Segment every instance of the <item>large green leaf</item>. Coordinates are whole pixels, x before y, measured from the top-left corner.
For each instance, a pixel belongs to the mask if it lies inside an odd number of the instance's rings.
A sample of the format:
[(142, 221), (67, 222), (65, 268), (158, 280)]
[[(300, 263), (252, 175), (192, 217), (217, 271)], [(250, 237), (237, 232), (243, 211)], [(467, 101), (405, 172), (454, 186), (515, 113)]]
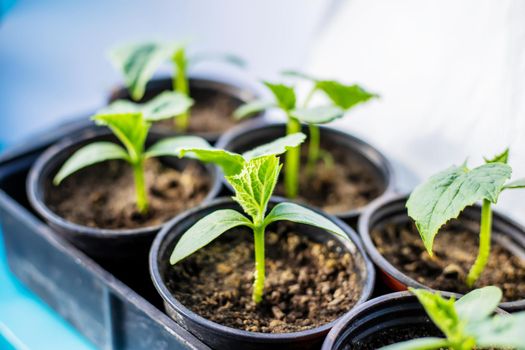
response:
[(297, 223), (304, 224), (320, 228), (333, 233), (349, 241), (348, 237), (340, 227), (327, 218), (311, 210), (294, 203), (284, 202), (276, 205), (266, 217), (264, 223), (266, 225), (276, 221), (289, 221)]
[(256, 225), (262, 224), (267, 207), (268, 202), (274, 190), (281, 167), (278, 156), (273, 155), (261, 157), (245, 162), (241, 172), (233, 176), (226, 176), (226, 180), (231, 184), (235, 191), (235, 195), (233, 199), (238, 202), (246, 213), (251, 216)]
[(113, 114), (97, 114), (91, 118), (99, 125), (104, 125), (109, 127), (117, 137), (124, 145), (128, 151), (131, 161), (134, 162), (139, 161), (144, 149), (144, 144), (149, 130), (150, 124), (145, 120), (140, 112), (135, 113)]
[(440, 338), (426, 337), (428, 338), (423, 338), (415, 339), (394, 344), (382, 347), (378, 350), (431, 350), (444, 348), (448, 347), (449, 343), (446, 339)]
[(465, 330), (475, 337), (477, 346), (481, 348), (487, 348), (491, 347), (498, 348), (502, 348), (525, 349), (525, 312), (520, 312), (509, 315), (497, 315), (492, 318), (484, 320), (480, 322), (469, 324)]
[(412, 192), (406, 204), (409, 216), (414, 219), (427, 251), (432, 255), (432, 247), (435, 236), (442, 225), (452, 218), (456, 218), (464, 208), (482, 199), (486, 199), (493, 203), (496, 202), (506, 180), (510, 178), (511, 169), (508, 165), (501, 163), (491, 163), (482, 165), (471, 170), (464, 165), (457, 167), (452, 167), (431, 177)]
[(185, 232), (177, 243), (170, 257), (170, 263), (173, 265), (187, 257), (211, 242), (230, 229), (240, 226), (246, 226), (251, 227), (251, 222), (244, 216), (235, 210), (229, 209), (222, 209), (211, 213), (198, 221), (189, 229)]
[(108, 160), (119, 159), (130, 161), (129, 157), (125, 149), (116, 144), (109, 142), (96, 142), (87, 145), (76, 151), (62, 166), (56, 175), (53, 180), (54, 185), (59, 185), (65, 178), (79, 170), (88, 166)]
[(238, 120), (250, 117), (269, 108), (276, 106), (275, 102), (272, 101), (256, 100), (242, 105), (235, 110), (233, 114), (234, 118)]
[(249, 161), (253, 159), (270, 155), (279, 155), (284, 153), (291, 148), (296, 147), (302, 143), (306, 139), (306, 135), (302, 133), (295, 133), (277, 139), (269, 143), (262, 145), (244, 153), (243, 156), (245, 160)]
[(286, 111), (290, 111), (295, 108), (296, 104), (296, 95), (293, 87), (282, 84), (276, 84), (269, 82), (265, 81), (264, 83), (270, 90), (272, 92), (279, 107)]
[(200, 149), (214, 149), (205, 139), (197, 136), (178, 136), (174, 137), (165, 138), (159, 141), (150, 147), (149, 147), (144, 157), (174, 156), (181, 157), (181, 151), (187, 149), (195, 148)]
[(203, 162), (212, 163), (220, 167), (226, 176), (231, 176), (240, 173), (245, 162), (243, 157), (241, 155), (220, 149), (210, 148), (211, 149), (203, 148), (196, 148), (188, 147), (180, 150), (180, 157), (184, 156), (190, 158), (198, 159)]
[(169, 59), (177, 47), (176, 45), (156, 42), (147, 42), (143, 43), (128, 45), (116, 48), (110, 53), (110, 57), (114, 65), (120, 70), (124, 77), (125, 82), (133, 99), (138, 100), (144, 96), (146, 84), (151, 78), (159, 66), (164, 62)]
[(345, 110), (348, 110), (356, 105), (367, 101), (374, 97), (378, 97), (378, 95), (367, 91), (358, 85), (345, 85), (335, 81), (325, 80), (316, 82), (317, 88), (325, 93), (335, 105)]
[(313, 124), (321, 124), (328, 123), (336, 119), (341, 118), (344, 114), (344, 110), (337, 106), (319, 106), (315, 107), (307, 108), (302, 108), (296, 109), (292, 111), (291, 115), (300, 121), (304, 123)]
[(480, 321), (491, 316), (501, 301), (502, 293), (498, 287), (488, 286), (474, 290), (465, 295), (457, 301), (455, 303), (455, 308), (458, 315), (461, 320), (468, 322)]

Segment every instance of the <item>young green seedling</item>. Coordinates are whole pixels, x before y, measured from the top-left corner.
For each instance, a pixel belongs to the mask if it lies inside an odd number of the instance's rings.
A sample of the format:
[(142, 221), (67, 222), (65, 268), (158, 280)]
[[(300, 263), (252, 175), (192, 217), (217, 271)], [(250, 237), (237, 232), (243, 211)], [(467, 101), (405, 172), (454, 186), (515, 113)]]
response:
[[(320, 131), (318, 125), (328, 123), (343, 116), (346, 111), (358, 104), (378, 96), (366, 91), (358, 85), (344, 85), (336, 81), (318, 80), (296, 72), (287, 72), (287, 75), (299, 76), (311, 80), (313, 85), (303, 103), (298, 105), (295, 88), (284, 84), (263, 83), (270, 89), (274, 97), (274, 101), (255, 101), (244, 105), (237, 109), (233, 116), (239, 119), (251, 116), (258, 112), (271, 108), (278, 108), (284, 112), (288, 119), (287, 128), (287, 135), (301, 130), (300, 122), (309, 124), (309, 145), (307, 169), (308, 173), (312, 176), (314, 167), (320, 156)], [(296, 198), (298, 191), (298, 177), (300, 165), (300, 148), (291, 149), (286, 155), (285, 170), (285, 189), (287, 198)], [(316, 91), (323, 91), (329, 98), (330, 104), (311, 107), (310, 102)]]
[[(177, 92), (189, 98), (189, 85), (187, 73), (189, 66), (200, 62), (207, 59), (221, 59), (240, 66), (245, 65), (242, 60), (232, 55), (202, 55), (190, 57), (187, 56), (185, 47), (183, 45), (169, 42), (145, 42), (141, 43), (129, 45), (116, 48), (112, 51), (110, 56), (113, 63), (124, 76), (125, 83), (129, 90), (132, 98), (137, 101), (141, 99), (144, 95), (147, 82), (151, 79), (156, 70), (166, 61), (171, 60), (174, 67), (172, 89)], [(175, 128), (180, 131), (186, 131), (189, 124), (190, 112), (187, 110), (174, 117)]]
[[(148, 200), (144, 174), (144, 161), (150, 157), (167, 156), (178, 156), (177, 150), (161, 149), (154, 146), (146, 152), (144, 148), (151, 122), (172, 117), (186, 110), (190, 105), (185, 97), (173, 92), (164, 92), (149, 102), (141, 105), (126, 101), (116, 101), (92, 117), (97, 124), (109, 127), (116, 137), (120, 140), (124, 147), (111, 142), (102, 141), (90, 143), (76, 151), (62, 166), (54, 178), (53, 183), (57, 186), (67, 177), (81, 169), (103, 161), (120, 159), (126, 161), (132, 166), (135, 184), (137, 210), (144, 215), (148, 210)], [(201, 143), (191, 143), (187, 146), (201, 146)]]
[(279, 203), (267, 214), (268, 203), (275, 187), (281, 167), (278, 156), (288, 149), (296, 147), (305, 139), (305, 135), (301, 133), (295, 133), (276, 140), (266, 145), (261, 146), (242, 155), (212, 148), (181, 148), (181, 154), (197, 158), (203, 161), (215, 163), (223, 169), (226, 179), (232, 186), (235, 192), (234, 200), (241, 206), (243, 213), (232, 209), (226, 209), (218, 210), (202, 218), (183, 234), (177, 243), (170, 257), (170, 264), (175, 264), (202, 248), (230, 229), (241, 226), (246, 226), (252, 231), (254, 236), (255, 268), (252, 298), (255, 303), (261, 302), (263, 297), (265, 274), (265, 233), (267, 226), (276, 221), (289, 221), (318, 227), (344, 238), (348, 239), (344, 232), (330, 220), (315, 212), (293, 203)]
[(382, 347), (381, 350), (427, 350), (447, 348), (454, 350), (471, 350), (475, 348), (492, 348), (525, 349), (525, 335), (523, 326), (525, 322), (525, 312), (521, 312), (510, 315), (494, 315), (496, 309), (501, 300), (502, 294), (501, 290), (496, 287), (490, 286), (474, 290), (457, 300), (453, 297), (447, 300), (442, 297), (438, 292), (434, 293), (420, 289), (410, 289), (416, 296), (431, 320), (444, 334), (445, 338), (430, 337), (420, 338)]
[(408, 214), (414, 221), (428, 253), (432, 256), (433, 241), (442, 226), (451, 219), (458, 217), (465, 207), (472, 205), (478, 201), (482, 201), (481, 218), (479, 240), (479, 251), (476, 259), (468, 274), (466, 282), (469, 287), (473, 286), (483, 271), (487, 263), (490, 253), (492, 222), (492, 212), (491, 205), (496, 203), (501, 192), (508, 189), (525, 188), (525, 179), (506, 183), (511, 176), (512, 168), (507, 164), (509, 149), (491, 159), (485, 159), (485, 164), (470, 170), (465, 163), (460, 166), (454, 166), (431, 177), (427, 181), (415, 188), (406, 204)]

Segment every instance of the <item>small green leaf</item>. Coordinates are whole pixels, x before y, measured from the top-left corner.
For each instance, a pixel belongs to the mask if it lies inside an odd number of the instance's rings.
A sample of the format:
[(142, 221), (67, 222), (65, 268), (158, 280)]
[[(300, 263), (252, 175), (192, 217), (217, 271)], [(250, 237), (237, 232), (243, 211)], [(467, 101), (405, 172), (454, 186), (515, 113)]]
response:
[(173, 265), (187, 257), (208, 244), (230, 229), (240, 226), (252, 226), (251, 222), (244, 216), (238, 212), (232, 209), (224, 209), (215, 211), (196, 222), (192, 227), (185, 232), (177, 243), (170, 257), (170, 264)]
[(235, 119), (240, 120), (245, 118), (250, 117), (260, 112), (272, 107), (276, 107), (275, 102), (271, 101), (256, 100), (256, 101), (249, 102), (240, 106), (234, 111), (233, 115)]
[(165, 91), (143, 105), (141, 109), (146, 120), (151, 121), (155, 121), (172, 118), (188, 111), (194, 102), (191, 98), (181, 93), (170, 91)]
[(437, 349), (446, 348), (450, 345), (446, 339), (429, 337), (427, 338), (420, 338), (398, 343), (382, 347), (378, 350), (430, 350)]
[(306, 139), (306, 135), (302, 133), (295, 133), (277, 139), (269, 143), (262, 145), (244, 153), (243, 158), (247, 161), (257, 158), (272, 155), (279, 155), (284, 153), (291, 148), (296, 147), (302, 143)]
[(510, 178), (511, 169), (508, 165), (501, 163), (491, 163), (482, 165), (471, 170), (464, 165), (459, 167), (452, 167), (431, 177), (424, 183), (418, 186), (411, 194), (406, 204), (409, 216), (414, 219), (427, 251), (432, 255), (432, 247), (435, 236), (442, 225), (452, 218), (457, 218), (462, 210), (480, 200), (486, 199), (493, 203), (496, 202), (506, 180)]
[(182, 150), (190, 148), (207, 149), (207, 148), (212, 149), (214, 148), (204, 139), (200, 137), (194, 136), (180, 136), (174, 137), (165, 138), (151, 146), (145, 154), (145, 157), (150, 158), (150, 157), (169, 156), (175, 156), (179, 157)]
[(498, 287), (489, 286), (474, 290), (465, 295), (455, 302), (455, 309), (460, 319), (466, 322), (480, 321), (491, 316), (499, 304), (502, 298), (502, 292)]
[(265, 226), (276, 221), (289, 221), (297, 223), (304, 224), (320, 228), (333, 233), (346, 240), (350, 240), (341, 228), (325, 217), (311, 210), (294, 203), (284, 202), (276, 205), (267, 216), (264, 222)]
[(344, 110), (339, 107), (335, 106), (319, 106), (315, 107), (307, 108), (302, 108), (296, 109), (292, 111), (291, 115), (300, 121), (304, 123), (313, 124), (321, 124), (328, 123), (343, 116), (344, 116)]
[(62, 166), (52, 181), (54, 185), (59, 185), (65, 178), (79, 170), (88, 166), (108, 160), (119, 159), (125, 160), (129, 162), (129, 157), (125, 149), (116, 144), (109, 142), (96, 142), (87, 145), (76, 151)]
[(525, 312), (521, 312), (508, 315), (497, 315), (492, 318), (484, 320), (480, 322), (467, 325), (466, 331), (475, 337), (476, 341), (476, 345), (480, 348), (506, 348), (525, 349)]
[(137, 113), (117, 114), (97, 114), (91, 118), (99, 125), (104, 125), (109, 127), (117, 137), (124, 145), (128, 151), (131, 161), (135, 162), (139, 160), (144, 150), (144, 144), (149, 130), (150, 124), (144, 120), (142, 113), (138, 112)]
[(245, 162), (243, 157), (241, 155), (220, 149), (210, 148), (211, 149), (203, 148), (196, 148), (188, 147), (180, 150), (180, 157), (184, 156), (190, 158), (198, 159), (203, 162), (213, 163), (220, 167), (226, 176), (231, 176), (240, 173)]
[(200, 63), (204, 61), (221, 61), (242, 68), (246, 68), (247, 64), (245, 60), (239, 56), (233, 54), (223, 53), (202, 53), (192, 56), (189, 60), (190, 65), (195, 65)]
[(298, 78), (313, 81), (315, 82), (319, 80), (318, 79), (306, 73), (295, 70), (286, 70), (281, 72), (282, 75), (294, 78)]
[(317, 82), (317, 88), (326, 94), (334, 104), (345, 110), (348, 110), (356, 105), (377, 97), (378, 95), (367, 91), (358, 85), (345, 85), (335, 81), (326, 80)]
[(296, 104), (296, 96), (293, 87), (282, 84), (275, 84), (265, 81), (264, 83), (272, 92), (279, 107), (286, 111), (290, 111), (294, 109)]
[(269, 156), (261, 157), (245, 162), (241, 172), (233, 176), (226, 176), (226, 180), (231, 184), (235, 191), (235, 195), (233, 199), (238, 202), (246, 213), (251, 216), (255, 224), (258, 225), (263, 221), (266, 211), (268, 202), (274, 190), (281, 167), (278, 156), (271, 155)]
[(116, 48), (110, 54), (111, 59), (116, 68), (120, 70), (124, 77), (125, 82), (133, 99), (138, 100), (144, 96), (146, 84), (151, 78), (159, 66), (171, 57), (177, 46), (173, 44), (150, 42), (144, 43), (128, 45)]
[(502, 163), (506, 164), (508, 163), (509, 153), (509, 148), (507, 148), (501, 153), (495, 156), (491, 159), (484, 158), (486, 164), (487, 163)]
[(503, 189), (510, 189), (525, 188), (525, 178), (520, 179), (516, 180), (515, 180), (508, 183), (504, 185)]

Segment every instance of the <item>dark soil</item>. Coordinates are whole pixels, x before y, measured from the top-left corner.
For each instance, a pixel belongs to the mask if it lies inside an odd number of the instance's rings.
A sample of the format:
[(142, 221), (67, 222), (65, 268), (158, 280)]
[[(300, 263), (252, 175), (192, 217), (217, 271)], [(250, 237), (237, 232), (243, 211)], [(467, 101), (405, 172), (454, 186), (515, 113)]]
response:
[[(455, 292), (464, 294), (470, 290), (464, 282), (470, 268), (474, 262), (478, 251), (478, 245), (479, 225), (471, 221), (463, 220), (454, 220), (443, 228), (436, 237), (433, 250), (435, 254), (434, 258), (430, 257), (425, 248), (417, 230), (411, 221), (397, 224), (390, 223), (373, 230), (371, 234), (374, 243), (381, 254), (393, 265), (402, 272), (424, 285), (434, 289)], [(502, 289), (504, 302), (525, 299), (525, 259), (515, 255), (498, 242), (498, 237), (503, 237), (494, 231), (490, 257), (486, 268), (474, 288), (491, 285), (496, 285)]]
[(181, 171), (166, 165), (155, 159), (148, 159), (145, 165), (145, 176), (149, 194), (149, 210), (146, 215), (142, 215), (137, 211), (134, 182), (131, 166), (123, 161), (111, 161), (98, 164), (84, 169), (68, 177), (57, 188), (49, 182), (46, 186), (45, 195), (45, 201), (51, 210), (63, 218), (74, 223), (87, 226), (109, 229), (127, 229), (159, 225), (172, 218), (177, 214), (202, 202), (211, 188), (211, 177), (201, 165), (191, 160)]
[[(317, 162), (313, 175), (309, 174), (306, 170), (308, 144), (302, 147), (302, 159), (300, 175), (299, 193), (297, 201), (319, 208), (330, 214), (338, 214), (365, 206), (384, 192), (385, 186), (375, 168), (356, 155), (351, 153), (345, 148), (326, 144), (321, 147), (330, 154), (333, 160), (332, 167), (322, 159)], [(285, 196), (284, 181), (280, 181), (275, 192), (279, 195)], [(284, 169), (280, 177), (284, 179)]]
[(271, 230), (266, 233), (266, 272), (265, 295), (261, 304), (255, 305), (251, 298), (254, 266), (252, 233), (241, 230), (232, 230), (208, 246), (194, 254), (173, 268), (168, 267), (165, 279), (170, 290), (179, 301), (195, 312), (208, 319), (223, 325), (254, 332), (275, 333), (294, 332), (314, 328), (335, 320), (354, 306), (362, 293), (364, 262), (345, 251), (332, 240), (325, 244), (317, 243), (295, 232), (301, 226), (294, 226), (279, 222), (275, 231)]
[[(189, 119), (189, 123), (188, 132), (199, 133), (221, 133), (235, 126), (239, 122), (234, 119), (232, 115), (234, 111), (241, 103), (239, 100), (235, 99), (228, 95), (218, 91), (208, 92), (203, 96), (193, 96), (195, 103), (191, 110), (191, 115)], [(155, 128), (174, 130), (174, 119), (168, 119), (156, 123)]]

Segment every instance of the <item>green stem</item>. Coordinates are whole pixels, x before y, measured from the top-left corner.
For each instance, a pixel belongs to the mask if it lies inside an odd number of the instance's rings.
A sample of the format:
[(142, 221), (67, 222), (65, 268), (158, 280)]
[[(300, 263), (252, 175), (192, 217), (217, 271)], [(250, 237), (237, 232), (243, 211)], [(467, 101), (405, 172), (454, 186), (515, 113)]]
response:
[(252, 297), (253, 301), (256, 303), (261, 303), (264, 290), (265, 274), (265, 243), (264, 238), (265, 232), (265, 227), (261, 225), (254, 227), (255, 270)]
[(320, 150), (320, 130), (318, 126), (313, 124), (309, 124), (309, 144), (308, 155), (307, 172), (309, 176), (312, 176), (314, 173), (315, 166), (319, 158)]
[[(180, 50), (174, 55), (173, 60), (175, 71), (173, 77), (173, 90), (182, 94), (189, 97), (189, 82), (187, 77), (186, 64), (186, 59), (184, 51)], [(188, 111), (178, 115), (174, 118), (175, 128), (177, 130), (183, 132), (187, 130), (189, 125), (190, 112)]]
[(490, 254), (491, 238), (492, 217), (491, 202), (484, 198), (482, 206), (481, 219), (481, 223), (479, 239), (479, 248), (478, 255), (474, 264), (471, 268), (468, 274), (466, 283), (471, 288), (480, 276), (484, 269), (487, 263)]
[(135, 184), (136, 198), (137, 207), (140, 213), (143, 214), (147, 213), (148, 209), (148, 202), (147, 193), (144, 174), (144, 162), (145, 161), (141, 160), (133, 164), (133, 171)]
[[(291, 148), (286, 152), (285, 171), (285, 191), (286, 197), (291, 198), (296, 198), (298, 191), (298, 178), (300, 167), (300, 145), (295, 147)], [(301, 125), (298, 120), (290, 115), (288, 115), (287, 131), (287, 135), (293, 134), (301, 131)]]

